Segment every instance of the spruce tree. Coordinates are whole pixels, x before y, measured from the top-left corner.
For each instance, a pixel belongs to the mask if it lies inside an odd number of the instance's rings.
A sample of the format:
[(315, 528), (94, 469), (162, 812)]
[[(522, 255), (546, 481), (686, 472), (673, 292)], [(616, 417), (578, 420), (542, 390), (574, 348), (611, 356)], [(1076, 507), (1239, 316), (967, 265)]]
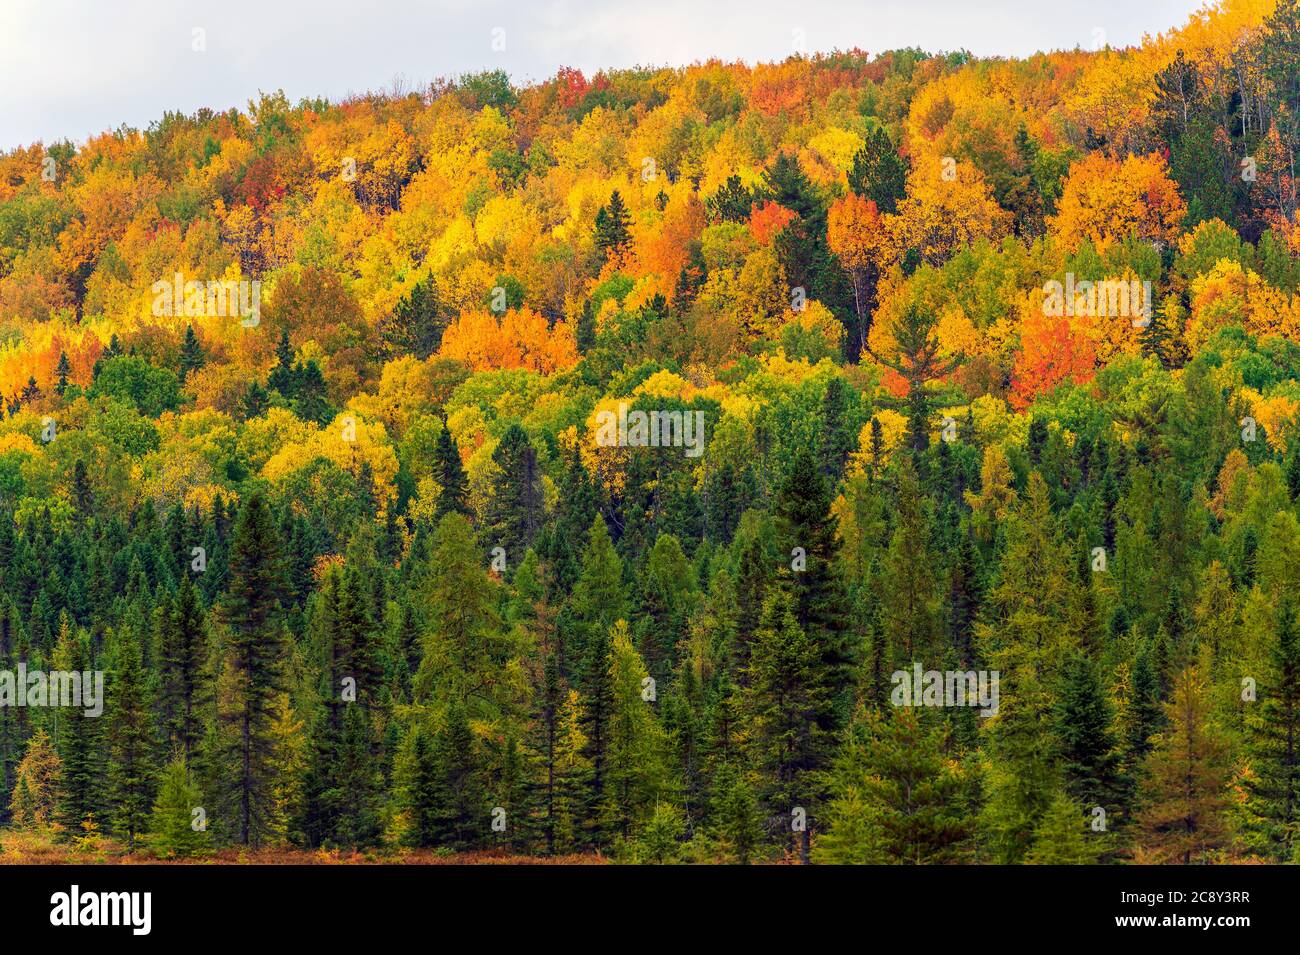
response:
[(147, 830), (157, 768), (155, 727), (151, 710), (153, 702), (143, 661), (141, 639), (136, 627), (128, 622), (119, 627), (114, 634), (110, 650), (110, 668), (106, 685), (107, 705), (108, 778), (112, 829), (126, 841), (128, 851), (133, 851), (140, 835)]
[(211, 835), (207, 828), (206, 819), (195, 815), (194, 809), (202, 809), (202, 797), (198, 786), (192, 779), (185, 761), (178, 756), (169, 763), (160, 776), (158, 793), (152, 809), (148, 841), (150, 848), (162, 858), (191, 857), (204, 854), (210, 849)]
[(229, 629), (225, 660), (228, 694), (220, 706), (220, 716), (228, 731), (223, 756), (227, 768), (223, 796), (238, 842), (257, 847), (268, 836), (273, 815), (272, 786), (273, 739), (271, 729), (275, 698), (285, 688), (282, 602), (287, 594), (282, 544), (269, 507), (260, 493), (254, 491), (241, 510), (234, 529), (229, 558), (230, 583), (221, 610)]
[(457, 513), (473, 518), (473, 514), (468, 503), (467, 479), (457, 446), (445, 421), (438, 437), (435, 452), (435, 470), (440, 489), (434, 512), (435, 524), (448, 514)]
[(493, 545), (504, 547), (508, 556), (512, 553), (521, 557), (531, 545), (542, 525), (544, 509), (540, 470), (536, 453), (522, 427), (515, 423), (505, 432), (492, 456), (497, 469), (493, 480), (490, 501), (488, 506), (486, 534)]

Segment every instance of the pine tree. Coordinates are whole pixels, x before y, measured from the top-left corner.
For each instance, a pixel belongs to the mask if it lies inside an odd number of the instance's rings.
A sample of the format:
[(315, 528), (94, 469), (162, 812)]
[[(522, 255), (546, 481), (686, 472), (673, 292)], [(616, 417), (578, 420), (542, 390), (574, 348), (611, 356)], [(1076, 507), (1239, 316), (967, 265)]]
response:
[(714, 792), (710, 813), (714, 835), (730, 859), (741, 865), (748, 865), (759, 851), (763, 838), (762, 820), (753, 790), (742, 774), (725, 762), (714, 780)]
[(161, 634), (158, 663), (161, 685), (159, 702), (165, 739), (177, 749), (184, 760), (190, 761), (204, 734), (202, 720), (205, 707), (211, 702), (211, 675), (209, 666), (206, 617), (189, 574), (185, 572), (175, 596), (161, 607)]
[[(791, 554), (790, 573), (783, 573), (782, 582), (790, 591), (795, 623), (811, 642), (817, 652), (830, 708), (820, 713), (821, 730), (834, 733), (848, 716), (850, 689), (855, 661), (849, 640), (848, 601), (839, 572), (840, 543), (836, 531), (828, 487), (810, 452), (799, 451), (777, 495), (776, 512), (786, 540), (786, 553)], [(796, 563), (799, 553), (802, 549), (802, 566)]]
[(905, 195), (907, 164), (898, 154), (884, 129), (877, 125), (868, 135), (866, 142), (855, 154), (848, 175), (848, 187), (856, 194), (874, 202), (882, 215), (896, 212), (897, 204)]
[(260, 493), (253, 493), (240, 511), (234, 530), (229, 557), (230, 584), (221, 610), (229, 629), (224, 665), (228, 670), (228, 694), (220, 708), (220, 716), (229, 731), (223, 756), (228, 768), (224, 795), (239, 843), (257, 846), (267, 837), (274, 810), (271, 791), (274, 748), (271, 728), (275, 698), (285, 688), (282, 602), (287, 594), (282, 545), (268, 506)]
[(923, 496), (910, 460), (902, 456), (897, 469), (896, 515), (895, 528), (885, 557), (884, 578), (888, 583), (881, 595), (881, 612), (885, 641), (902, 652), (901, 663), (934, 661), (939, 655), (939, 617), (940, 603), (935, 570), (936, 560), (930, 549), (930, 523), (923, 509)]
[(632, 644), (626, 623), (620, 620), (612, 629), (609, 663), (610, 702), (606, 805), (601, 807), (610, 819), (612, 829), (625, 839), (631, 837), (638, 826), (647, 822), (658, 801), (670, 795), (670, 783), (668, 776), (666, 739), (654, 711), (644, 697), (649, 674)]
[(1110, 818), (1123, 819), (1128, 806), (1129, 786), (1120, 769), (1120, 753), (1113, 729), (1111, 709), (1094, 663), (1082, 655), (1071, 655), (1066, 661), (1056, 706), (1057, 736), (1059, 741), (1060, 763), (1066, 795), (1089, 809), (1100, 805)]
[(61, 350), (59, 359), (55, 369), (56, 375), (56, 379), (55, 392), (60, 396), (64, 395), (70, 382), (71, 370), (71, 366), (65, 351)]
[(631, 242), (630, 217), (618, 189), (611, 193), (609, 203), (599, 209), (596, 217), (594, 234), (596, 247), (605, 258), (619, 255)]
[(771, 815), (787, 818), (799, 807), (811, 816), (821, 797), (820, 773), (829, 763), (833, 737), (821, 728), (832, 721), (833, 704), (826, 674), (817, 646), (798, 624), (792, 598), (779, 590), (767, 600), (761, 624), (755, 635), (748, 673), (748, 687), (742, 691), (742, 704), (753, 740), (753, 764), (761, 769), (764, 786), (763, 796)]
[(474, 741), (463, 706), (454, 703), (445, 714), (444, 723), (436, 734), (432, 752), (436, 768), (432, 806), (432, 823), (437, 835), (437, 844), (459, 851), (464, 851), (474, 847), (481, 839), (488, 827), (488, 807), (481, 804), (478, 763)]
[[(102, 734), (98, 718), (87, 715), (84, 709), (74, 707), (60, 712), (58, 721), (57, 748), (62, 767), (58, 820), (68, 836), (81, 831), (82, 824), (87, 818), (103, 814), (103, 753)], [(59, 670), (81, 672), (92, 670), (89, 637), (84, 633), (74, 634), (65, 615), (60, 624), (58, 643), (53, 654), (54, 664)]]
[(853, 421), (850, 416), (850, 390), (844, 380), (837, 376), (828, 383), (822, 402), (820, 461), (821, 471), (832, 487), (842, 476), (850, 454), (856, 449), (857, 437)]

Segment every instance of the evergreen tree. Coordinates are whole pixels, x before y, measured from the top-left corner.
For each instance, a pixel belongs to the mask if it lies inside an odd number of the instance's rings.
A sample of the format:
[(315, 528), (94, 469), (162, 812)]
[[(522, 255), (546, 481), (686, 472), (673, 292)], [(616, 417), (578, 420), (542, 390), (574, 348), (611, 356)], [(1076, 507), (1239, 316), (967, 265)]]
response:
[(897, 708), (889, 715), (867, 710), (855, 725), (831, 775), (827, 830), (819, 844), (819, 856), (831, 863), (930, 864), (959, 861), (971, 832), (964, 795), (970, 784), (946, 753), (946, 735), (941, 722), (923, 723), (916, 708)]
[(521, 555), (531, 546), (542, 524), (544, 508), (540, 470), (536, 454), (523, 428), (516, 423), (506, 431), (492, 456), (497, 469), (493, 482), (487, 517), (487, 533), (494, 546), (502, 546), (509, 553)]
[(202, 797), (198, 786), (194, 783), (184, 760), (178, 756), (169, 763), (162, 773), (159, 782), (158, 794), (152, 810), (148, 842), (153, 851), (163, 858), (190, 857), (204, 854), (210, 849), (211, 839), (204, 818), (195, 815), (194, 810), (201, 808)]
[(151, 711), (152, 701), (143, 660), (140, 633), (129, 623), (122, 626), (114, 633), (106, 691), (108, 695), (107, 706), (108, 777), (112, 827), (126, 842), (129, 851), (134, 850), (138, 837), (147, 830), (156, 772), (155, 737)]
[(611, 192), (609, 203), (599, 209), (596, 217), (594, 234), (596, 246), (605, 258), (618, 255), (625, 250), (631, 241), (630, 224), (631, 219), (618, 190)]
[(202, 367), (206, 361), (205, 352), (196, 335), (192, 323), (186, 329), (180, 350), (179, 369), (179, 382), (184, 385), (190, 373)]
[(220, 716), (228, 731), (222, 758), (228, 768), (222, 794), (240, 844), (258, 846), (268, 836), (273, 813), (272, 793), (274, 748), (271, 727), (275, 696), (285, 688), (282, 602), (287, 593), (282, 545), (269, 508), (260, 493), (252, 494), (240, 511), (234, 530), (229, 557), (230, 582), (221, 611), (229, 628), (224, 665), (227, 671), (227, 693), (219, 707)]
[(1246, 781), (1248, 834), (1252, 842), (1266, 856), (1278, 862), (1295, 861), (1300, 840), (1300, 634), (1292, 601), (1285, 597), (1278, 610), (1275, 633), (1268, 649), (1268, 663), (1261, 687), (1260, 700), (1247, 717), (1247, 750), (1252, 772)]
[(866, 142), (855, 154), (848, 175), (848, 187), (856, 194), (874, 202), (881, 214), (892, 214), (896, 212), (898, 203), (905, 195), (907, 164), (898, 154), (884, 129), (877, 125), (868, 135)]
[(438, 437), (435, 452), (435, 468), (440, 489), (434, 513), (434, 523), (441, 521), (446, 515), (455, 513), (473, 517), (468, 501), (467, 479), (458, 449), (445, 421)]
[(1025, 863), (1039, 865), (1089, 865), (1097, 862), (1099, 847), (1092, 842), (1086, 816), (1080, 806), (1063, 793), (1058, 793), (1047, 808), (1034, 832), (1033, 843), (1026, 856)]

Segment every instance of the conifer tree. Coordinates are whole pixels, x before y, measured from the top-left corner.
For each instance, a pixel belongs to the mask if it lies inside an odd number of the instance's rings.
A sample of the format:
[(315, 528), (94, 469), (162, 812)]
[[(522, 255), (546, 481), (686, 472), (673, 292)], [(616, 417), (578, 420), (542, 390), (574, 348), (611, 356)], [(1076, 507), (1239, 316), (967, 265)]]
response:
[(1088, 826), (1087, 816), (1079, 806), (1064, 793), (1057, 793), (1044, 813), (1034, 831), (1033, 842), (1025, 858), (1026, 864), (1043, 865), (1090, 865), (1097, 861), (1099, 849)]
[(26, 751), (16, 770), (16, 779), (9, 806), (12, 824), (19, 828), (40, 829), (55, 821), (62, 774), (62, 763), (46, 731), (42, 728), (37, 730), (28, 741)]
[(227, 694), (220, 707), (221, 718), (227, 729), (223, 758), (228, 769), (222, 800), (234, 821), (233, 830), (240, 844), (257, 846), (269, 835), (274, 809), (272, 801), (272, 761), (274, 750), (271, 728), (275, 698), (285, 687), (282, 603), (287, 591), (281, 541), (268, 506), (261, 494), (253, 493), (242, 508), (233, 531), (229, 560), (230, 583), (221, 609), (229, 630), (224, 666), (227, 670)]
[(487, 517), (487, 534), (493, 545), (505, 547), (508, 556), (513, 553), (521, 556), (530, 547), (542, 524), (544, 513), (541, 477), (537, 456), (523, 428), (516, 424), (507, 429), (492, 456), (497, 469), (493, 483)]
[(618, 190), (611, 192), (609, 203), (598, 210), (595, 222), (595, 244), (605, 258), (621, 253), (631, 242), (630, 225), (630, 216)]
[(812, 643), (820, 661), (829, 708), (819, 714), (821, 730), (833, 733), (848, 716), (849, 690), (855, 661), (849, 638), (847, 597), (839, 571), (840, 544), (831, 512), (829, 490), (810, 452), (798, 452), (776, 499), (776, 513), (784, 533), (787, 554), (791, 555), (788, 574), (783, 572), (782, 582), (789, 590), (796, 625)]
[(1252, 773), (1246, 778), (1248, 833), (1252, 842), (1264, 855), (1278, 862), (1295, 861), (1300, 843), (1300, 635), (1293, 603), (1289, 597), (1283, 599), (1268, 652), (1266, 671), (1260, 682), (1260, 700), (1247, 717), (1247, 752)]
[(435, 524), (448, 514), (456, 513), (473, 518), (468, 502), (467, 479), (458, 448), (445, 422), (438, 436), (435, 452), (435, 469), (440, 489), (434, 513)]
[(196, 750), (203, 736), (202, 718), (206, 707), (211, 702), (211, 677), (209, 665), (206, 619), (190, 574), (184, 572), (176, 595), (161, 607), (161, 634), (158, 664), (161, 686), (159, 703), (166, 742), (178, 749), (182, 758), (188, 761)]
[(1172, 700), (1165, 706), (1169, 729), (1156, 737), (1146, 765), (1145, 807), (1140, 816), (1142, 830), (1138, 859), (1158, 864), (1175, 863), (1186, 864), (1212, 862), (1229, 844), (1231, 830), (1229, 817), (1232, 768), (1227, 743), (1221, 731), (1211, 722), (1204, 680), (1193, 666), (1181, 672), (1175, 681)]
[(901, 706), (887, 715), (868, 709), (854, 726), (831, 774), (826, 832), (819, 843), (821, 857), (830, 862), (905, 864), (931, 864), (958, 861), (971, 834), (965, 797), (969, 784), (946, 752), (946, 733), (940, 721), (923, 722), (916, 708)]
[(670, 794), (670, 783), (667, 762), (667, 743), (653, 708), (645, 698), (649, 676), (641, 659), (633, 646), (626, 623), (620, 620), (612, 629), (609, 662), (610, 702), (607, 790), (607, 801), (603, 809), (610, 818), (613, 831), (625, 839), (632, 837), (635, 827), (647, 822), (658, 801)]
[(186, 328), (180, 351), (179, 370), (178, 379), (183, 386), (186, 382), (187, 377), (190, 373), (202, 367), (206, 361), (205, 352), (196, 335), (192, 324), (188, 324)]
[(169, 763), (160, 776), (158, 793), (152, 809), (148, 841), (149, 846), (162, 858), (187, 857), (202, 855), (210, 849), (211, 837), (204, 818), (195, 815), (195, 809), (202, 809), (200, 788), (194, 783), (184, 760), (178, 756)]
[(107, 706), (108, 777), (112, 827), (125, 841), (129, 851), (134, 850), (138, 837), (147, 830), (157, 770), (155, 729), (151, 712), (152, 701), (143, 660), (140, 635), (135, 626), (128, 622), (119, 627), (113, 635), (109, 671), (106, 682)]
[[(98, 718), (86, 715), (85, 709), (73, 707), (59, 712), (57, 745), (61, 768), (58, 820), (67, 835), (79, 833), (86, 818), (102, 817), (104, 784), (103, 735)], [(60, 624), (58, 643), (54, 650), (53, 661), (59, 670), (83, 672), (93, 669), (88, 634), (73, 632), (65, 615)]]

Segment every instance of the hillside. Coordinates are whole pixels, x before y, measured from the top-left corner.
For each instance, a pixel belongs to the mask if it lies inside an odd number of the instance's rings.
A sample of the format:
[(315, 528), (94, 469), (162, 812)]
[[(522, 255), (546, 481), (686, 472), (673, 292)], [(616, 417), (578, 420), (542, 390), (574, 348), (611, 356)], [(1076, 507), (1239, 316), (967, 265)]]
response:
[[(0, 789), (0, 841), (52, 852), (248, 858), (236, 846), (289, 854), (444, 850), (478, 859), (581, 855), (622, 861), (958, 863), (1293, 862), (1300, 825), (1300, 640), (1294, 596), (1300, 586), (1300, 8), (1295, 0), (1226, 0), (1139, 47), (991, 59), (913, 49), (556, 76), (521, 88), (497, 71), (332, 103), (265, 93), (255, 103), (0, 154)], [(103, 672), (102, 712), (35, 701), (17, 668), (32, 674)]]

